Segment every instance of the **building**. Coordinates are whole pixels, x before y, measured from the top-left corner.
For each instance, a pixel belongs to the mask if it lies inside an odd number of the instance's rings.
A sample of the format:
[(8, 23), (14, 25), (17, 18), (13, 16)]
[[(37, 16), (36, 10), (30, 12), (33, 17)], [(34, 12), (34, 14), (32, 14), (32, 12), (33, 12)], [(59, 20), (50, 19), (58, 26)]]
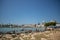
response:
[(36, 24), (36, 27), (44, 27), (44, 24), (42, 22), (41, 24), (37, 25), (39, 24)]
[(60, 23), (57, 23), (56, 26), (60, 26)]

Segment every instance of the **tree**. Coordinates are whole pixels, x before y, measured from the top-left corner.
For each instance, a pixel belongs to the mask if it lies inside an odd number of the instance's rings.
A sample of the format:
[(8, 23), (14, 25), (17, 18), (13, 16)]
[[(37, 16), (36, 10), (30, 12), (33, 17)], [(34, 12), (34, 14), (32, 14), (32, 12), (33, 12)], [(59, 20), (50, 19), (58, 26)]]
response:
[(47, 27), (48, 26), (56, 26), (56, 22), (48, 22), (43, 25)]
[(45, 28), (45, 31), (48, 26), (56, 26), (56, 21), (54, 22), (48, 22), (44, 24)]

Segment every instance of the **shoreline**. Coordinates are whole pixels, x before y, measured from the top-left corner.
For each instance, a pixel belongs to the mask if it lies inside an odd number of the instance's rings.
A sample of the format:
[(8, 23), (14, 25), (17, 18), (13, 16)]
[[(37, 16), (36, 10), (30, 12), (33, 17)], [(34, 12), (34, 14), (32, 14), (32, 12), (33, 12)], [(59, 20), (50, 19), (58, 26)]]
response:
[(0, 39), (3, 40), (44, 40), (42, 39), (47, 40), (56, 40), (60, 39), (60, 27), (59, 29), (55, 29), (50, 31), (38, 32), (29, 33), (25, 33), (13, 34), (3, 34), (5, 35), (1, 34), (0, 36)]

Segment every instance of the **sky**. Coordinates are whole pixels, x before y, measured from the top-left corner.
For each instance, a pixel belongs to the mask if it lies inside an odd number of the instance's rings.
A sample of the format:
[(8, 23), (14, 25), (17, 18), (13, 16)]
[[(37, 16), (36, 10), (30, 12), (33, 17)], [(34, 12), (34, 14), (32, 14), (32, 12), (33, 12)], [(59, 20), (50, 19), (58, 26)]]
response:
[(0, 0), (0, 23), (3, 24), (9, 24), (7, 23), (16, 24), (35, 24), (40, 23), (44, 21), (46, 22), (52, 20), (57, 20), (55, 21), (60, 22), (60, 0)]

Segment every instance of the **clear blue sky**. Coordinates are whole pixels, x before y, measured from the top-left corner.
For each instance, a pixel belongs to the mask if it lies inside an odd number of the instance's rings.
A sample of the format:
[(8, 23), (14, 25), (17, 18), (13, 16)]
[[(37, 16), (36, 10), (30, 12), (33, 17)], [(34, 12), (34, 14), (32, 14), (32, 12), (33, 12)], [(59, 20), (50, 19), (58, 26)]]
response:
[(60, 22), (60, 1), (58, 0), (0, 0), (0, 23), (4, 23), (9, 24), (7, 23), (18, 24), (34, 24), (40, 22), (44, 21), (42, 20), (47, 21), (52, 20), (52, 19), (57, 21)]

